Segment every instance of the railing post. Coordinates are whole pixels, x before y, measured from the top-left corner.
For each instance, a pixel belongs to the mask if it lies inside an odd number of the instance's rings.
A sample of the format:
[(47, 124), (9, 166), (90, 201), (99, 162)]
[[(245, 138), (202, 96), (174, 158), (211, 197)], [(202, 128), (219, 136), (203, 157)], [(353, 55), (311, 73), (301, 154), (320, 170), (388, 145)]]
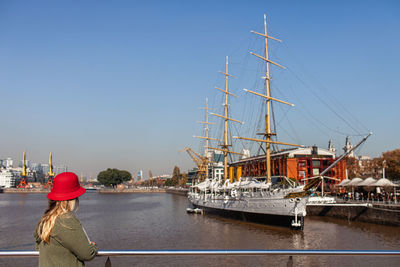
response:
[(111, 267), (112, 265), (111, 266), (111, 261), (109, 257), (107, 257), (107, 259), (105, 263), (105, 267)]

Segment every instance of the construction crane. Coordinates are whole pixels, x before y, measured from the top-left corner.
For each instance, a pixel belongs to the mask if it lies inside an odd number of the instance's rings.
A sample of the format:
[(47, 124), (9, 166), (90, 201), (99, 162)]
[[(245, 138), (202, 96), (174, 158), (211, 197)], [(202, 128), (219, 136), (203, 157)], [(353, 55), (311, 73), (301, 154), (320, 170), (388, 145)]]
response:
[(52, 152), (50, 152), (49, 157), (49, 165), (48, 180), (45, 186), (43, 187), (46, 188), (52, 188), (53, 184), (53, 179), (55, 175), (54, 170), (54, 168), (52, 164)]
[(26, 161), (26, 151), (24, 151), (23, 154), (23, 167), (21, 175), (21, 180), (17, 187), (18, 188), (29, 188), (29, 187), (28, 183), (26, 179), (28, 172), (27, 174)]
[(192, 159), (196, 164), (198, 168), (198, 177), (199, 181), (204, 181), (208, 174), (208, 168), (209, 160), (208, 158), (201, 155), (192, 150), (191, 148), (186, 147), (179, 152), (186, 151)]

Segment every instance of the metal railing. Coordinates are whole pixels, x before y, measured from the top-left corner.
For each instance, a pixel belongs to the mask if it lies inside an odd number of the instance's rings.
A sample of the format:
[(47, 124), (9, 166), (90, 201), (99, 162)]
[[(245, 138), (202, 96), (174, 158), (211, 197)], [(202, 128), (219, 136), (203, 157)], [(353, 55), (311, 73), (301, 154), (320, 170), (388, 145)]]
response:
[[(97, 256), (108, 256), (106, 257), (115, 256), (175, 256), (198, 255), (215, 255), (248, 256), (277, 255), (302, 256), (314, 256), (321, 255), (332, 256), (336, 255), (351, 256), (400, 256), (400, 250), (99, 250)], [(0, 250), (0, 257), (39, 257), (39, 251), (13, 250)]]

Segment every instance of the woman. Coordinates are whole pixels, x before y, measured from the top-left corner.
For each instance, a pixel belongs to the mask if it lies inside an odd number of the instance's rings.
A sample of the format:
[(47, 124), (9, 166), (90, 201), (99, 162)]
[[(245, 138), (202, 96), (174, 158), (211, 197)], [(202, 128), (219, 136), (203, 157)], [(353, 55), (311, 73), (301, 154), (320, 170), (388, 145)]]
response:
[(49, 200), (49, 206), (40, 220), (34, 234), (36, 241), (36, 249), (39, 250), (39, 267), (52, 266), (84, 266), (84, 261), (88, 261), (92, 259), (96, 256), (98, 250), (94, 242), (90, 242), (80, 222), (76, 217), (74, 213), (78, 208), (79, 202), (78, 197), (84, 194), (86, 190), (79, 185), (78, 177), (73, 172), (65, 172), (55, 176), (52, 191), (46, 196)]

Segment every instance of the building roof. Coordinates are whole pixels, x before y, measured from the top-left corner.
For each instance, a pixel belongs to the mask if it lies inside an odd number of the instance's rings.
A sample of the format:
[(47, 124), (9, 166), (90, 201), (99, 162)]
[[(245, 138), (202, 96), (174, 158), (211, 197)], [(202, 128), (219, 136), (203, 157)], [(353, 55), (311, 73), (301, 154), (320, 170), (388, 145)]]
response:
[[(288, 154), (288, 157), (291, 158), (301, 155), (309, 156), (313, 154), (313, 147), (303, 147), (301, 148), (297, 148), (289, 150), (282, 151), (277, 153), (273, 153), (272, 156), (276, 156)], [(335, 158), (336, 156), (336, 154), (326, 149), (316, 147), (318, 155), (327, 156)]]
[[(300, 156), (312, 156), (313, 154), (313, 147), (304, 147), (300, 148), (295, 148), (271, 153), (271, 157), (277, 157), (287, 155), (288, 158), (294, 158)], [(335, 152), (330, 151), (326, 149), (316, 147), (317, 151), (317, 155), (321, 156), (325, 156), (331, 158), (335, 158), (336, 156)], [(235, 162), (245, 162), (250, 160), (254, 160), (261, 159), (265, 158), (265, 154), (260, 156), (256, 156), (239, 160)]]

